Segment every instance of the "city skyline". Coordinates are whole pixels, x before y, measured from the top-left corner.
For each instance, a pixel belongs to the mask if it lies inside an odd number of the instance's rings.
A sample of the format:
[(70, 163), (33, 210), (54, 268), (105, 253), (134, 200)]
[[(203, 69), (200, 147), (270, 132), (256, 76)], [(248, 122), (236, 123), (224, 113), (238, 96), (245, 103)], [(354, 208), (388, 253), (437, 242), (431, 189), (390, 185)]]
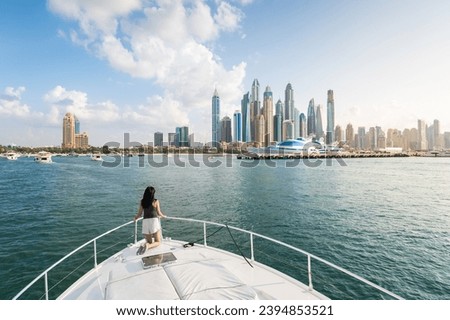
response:
[[(287, 84), (285, 92), (285, 104), (279, 99), (276, 104), (275, 114), (273, 108), (273, 95), (269, 86), (265, 88), (262, 108), (259, 98), (259, 81), (255, 77), (250, 91), (243, 95), (241, 102), (241, 109), (234, 112), (233, 128), (231, 128), (231, 120), (226, 114), (222, 119), (217, 101), (221, 99), (216, 89), (212, 98), (212, 146), (217, 146), (215, 131), (219, 118), (222, 131), (225, 127), (224, 121), (228, 121), (230, 135), (228, 139), (222, 134), (220, 142), (225, 143), (233, 142), (236, 146), (243, 143), (249, 143), (254, 146), (265, 147), (279, 143), (284, 140), (301, 138), (306, 139), (314, 139), (328, 146), (337, 146), (353, 150), (380, 151), (393, 150), (405, 152), (450, 149), (450, 131), (442, 131), (440, 119), (434, 119), (430, 125), (422, 119), (417, 119), (417, 127), (399, 128), (383, 128), (377, 125), (369, 127), (367, 132), (365, 126), (357, 126), (358, 130), (356, 134), (351, 123), (347, 123), (345, 128), (339, 124), (335, 125), (335, 107), (334, 90), (328, 89), (327, 96), (326, 133), (324, 129), (321, 105), (316, 105), (313, 97), (309, 102), (306, 116), (304, 112), (299, 111), (295, 106), (294, 90), (291, 83)], [(251, 132), (244, 134), (245, 130), (242, 125), (242, 114), (247, 114), (252, 128)]]
[[(440, 121), (440, 132), (450, 131), (450, 91), (447, 87), (447, 75), (450, 71), (450, 2), (437, 0), (431, 4), (413, 0), (409, 2), (380, 0), (375, 3), (360, 3), (356, 1), (285, 1), (282, 6), (277, 1), (142, 1), (138, 0), (99, 2), (71, 1), (53, 0), (23, 4), (19, 1), (5, 0), (0, 3), (0, 41), (0, 145), (47, 146), (61, 144), (61, 120), (67, 112), (76, 114), (89, 134), (89, 144), (100, 146), (109, 141), (121, 141), (125, 131), (137, 141), (152, 141), (154, 132), (173, 132), (173, 128), (187, 126), (200, 143), (211, 139), (211, 94), (216, 88), (220, 95), (221, 118), (225, 116), (232, 118), (235, 110), (240, 109), (244, 94), (252, 87), (254, 79), (258, 78), (259, 102), (264, 103), (263, 93), (269, 85), (275, 110), (277, 100), (285, 101), (286, 85), (291, 84), (294, 91), (294, 107), (306, 115), (310, 99), (320, 106), (324, 125), (328, 112), (327, 90), (332, 88), (336, 102), (335, 124), (343, 129), (351, 122), (356, 130), (361, 126), (399, 129), (416, 128), (418, 118), (431, 125), (436, 118)], [(242, 125), (245, 129), (246, 115), (242, 114)]]

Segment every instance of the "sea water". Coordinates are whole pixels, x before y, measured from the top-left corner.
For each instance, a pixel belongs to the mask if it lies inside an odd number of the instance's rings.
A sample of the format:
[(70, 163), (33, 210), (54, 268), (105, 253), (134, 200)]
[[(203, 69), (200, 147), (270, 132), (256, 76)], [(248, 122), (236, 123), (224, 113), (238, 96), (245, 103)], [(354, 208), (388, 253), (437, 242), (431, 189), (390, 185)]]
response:
[[(89, 157), (54, 157), (51, 164), (36, 164), (32, 158), (20, 158), (16, 161), (0, 160), (0, 299), (10, 299), (38, 275), (69, 252), (107, 230), (132, 220), (146, 186), (154, 186), (163, 212), (168, 216), (190, 218), (223, 223), (268, 236), (300, 248), (367, 279), (407, 299), (450, 299), (450, 158), (381, 158), (351, 159), (309, 162), (294, 160), (261, 161), (239, 160), (234, 157), (182, 156), (170, 158), (156, 155), (152, 157), (115, 158), (106, 156), (104, 162), (91, 161)], [(335, 299), (380, 299), (385, 297), (377, 294), (319, 263), (312, 261), (314, 288)], [(266, 241), (255, 242), (255, 258), (307, 282), (305, 259)], [(172, 230), (190, 242), (202, 237), (202, 233), (180, 227), (172, 228), (172, 221), (163, 221), (164, 236), (172, 236)], [(224, 229), (207, 241), (235, 249)], [(134, 240), (128, 231), (115, 251)], [(237, 238), (237, 244), (245, 251), (248, 246), (248, 239)], [(77, 269), (77, 262), (68, 269)], [(43, 293), (43, 283), (39, 289)]]

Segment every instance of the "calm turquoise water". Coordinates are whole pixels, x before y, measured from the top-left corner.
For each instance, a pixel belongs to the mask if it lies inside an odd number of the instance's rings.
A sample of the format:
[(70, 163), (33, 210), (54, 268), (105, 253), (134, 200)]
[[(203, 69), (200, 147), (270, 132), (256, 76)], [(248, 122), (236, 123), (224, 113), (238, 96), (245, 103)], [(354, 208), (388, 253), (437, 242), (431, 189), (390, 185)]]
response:
[[(16, 161), (0, 160), (0, 299), (10, 299), (34, 278), (64, 255), (95, 236), (132, 219), (143, 191), (147, 185), (154, 185), (166, 215), (208, 220), (231, 225), (269, 236), (301, 248), (368, 279), (407, 299), (450, 299), (450, 158), (417, 158), (345, 159), (346, 167), (334, 162), (313, 167), (300, 163), (293, 167), (286, 167), (293, 162), (279, 160), (274, 168), (263, 162), (254, 167), (250, 161), (220, 158), (223, 164), (214, 168), (202, 164), (196, 167), (187, 163), (185, 167), (176, 166), (173, 159), (169, 159), (169, 166), (157, 167), (139, 164), (139, 158), (131, 158), (128, 166), (108, 168), (86, 157), (53, 157), (53, 164), (37, 164), (30, 158), (20, 158)], [(313, 263), (313, 279), (315, 288), (336, 299), (384, 298), (342, 276), (338, 276), (319, 263)], [(282, 250), (267, 242), (255, 242), (257, 258), (305, 279), (306, 267), (303, 258), (296, 262), (296, 255)], [(179, 231), (188, 240), (198, 240), (196, 231), (173, 226), (173, 221), (164, 221), (165, 236)], [(209, 242), (227, 247), (232, 245), (226, 230), (222, 230)], [(119, 236), (115, 250), (132, 241), (132, 229)], [(247, 239), (238, 239), (244, 250), (248, 247)]]

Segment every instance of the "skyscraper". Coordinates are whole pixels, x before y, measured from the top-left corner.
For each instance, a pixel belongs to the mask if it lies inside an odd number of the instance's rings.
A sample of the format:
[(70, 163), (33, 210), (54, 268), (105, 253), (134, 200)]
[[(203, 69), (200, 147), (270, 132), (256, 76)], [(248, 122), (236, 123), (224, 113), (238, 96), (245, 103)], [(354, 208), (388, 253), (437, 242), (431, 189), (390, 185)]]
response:
[(155, 132), (154, 135), (154, 146), (157, 147), (162, 147), (163, 145), (163, 133), (161, 132)]
[(266, 132), (265, 125), (266, 122), (263, 114), (260, 114), (257, 118), (255, 129), (255, 143), (256, 141), (259, 145), (260, 146), (264, 145), (265, 133)]
[(176, 133), (168, 133), (168, 145), (171, 146), (176, 146), (176, 142), (177, 138), (176, 137)]
[(184, 127), (177, 127), (176, 130), (176, 135), (175, 140), (177, 148), (178, 147), (189, 147), (189, 128), (186, 126), (182, 126)]
[(243, 99), (241, 101), (242, 122), (242, 141), (245, 142), (250, 142), (251, 140), (250, 111), (250, 105), (249, 92), (247, 92), (247, 93), (243, 95)]
[(284, 120), (283, 123), (283, 131), (284, 137), (283, 135), (283, 140), (292, 139), (294, 139), (294, 122), (291, 120)]
[(231, 118), (227, 116), (225, 116), (221, 121), (221, 141), (223, 142), (230, 143), (232, 140), (232, 133), (231, 122)]
[(283, 122), (281, 114), (275, 114), (273, 118), (274, 126), (274, 141), (279, 142), (283, 141), (282, 140), (282, 122)]
[(255, 141), (256, 133), (256, 125), (260, 111), (261, 105), (259, 97), (259, 83), (257, 79), (254, 79), (252, 86), (250, 101), (250, 127), (251, 137), (250, 141)]
[(284, 108), (285, 106), (284, 116), (284, 120), (294, 120), (293, 116), (294, 106), (294, 94), (292, 86), (290, 83), (288, 83), (285, 90), (285, 101)]
[(194, 133), (190, 133), (192, 134), (189, 134), (188, 139), (188, 146), (192, 148), (195, 148), (196, 147)]
[(351, 123), (347, 124), (345, 136), (346, 136), (346, 144), (350, 147), (354, 147), (354, 131), (353, 127)]
[(377, 135), (377, 148), (380, 149), (385, 149), (386, 147), (386, 137), (384, 132), (381, 128), (381, 127), (378, 126), (374, 129), (376, 129)]
[(295, 138), (299, 137), (300, 133), (300, 126), (299, 117), (300, 113), (298, 109), (294, 107), (293, 114), (293, 121), (292, 119), (294, 126), (294, 138)]
[(337, 142), (339, 142), (343, 141), (343, 131), (341, 127), (339, 126), (341, 125), (336, 125), (335, 130), (335, 138)]
[(322, 109), (321, 105), (317, 105), (316, 110), (315, 116), (316, 118), (316, 138), (319, 139), (324, 137), (325, 136), (323, 128), (322, 115)]
[(326, 143), (328, 144), (332, 144), (335, 140), (334, 136), (335, 118), (334, 99), (334, 95), (332, 90), (328, 90), (327, 95), (327, 124)]
[(283, 112), (283, 106), (284, 108), (283, 102), (279, 99), (276, 104), (275, 110), (275, 114), (278, 115), (280, 115), (284, 121)]
[(233, 118), (233, 141), (236, 142), (242, 142), (242, 115), (240, 111), (238, 110), (237, 109), (234, 113)]
[(444, 142), (443, 136), (441, 136), (440, 129), (440, 121), (435, 119), (433, 122), (433, 149), (435, 150), (439, 150), (443, 148), (445, 143)]
[(77, 117), (74, 114), (75, 124), (75, 134), (79, 134), (81, 133), (80, 130), (80, 123)]
[(315, 136), (316, 132), (316, 123), (315, 110), (314, 99), (311, 99), (309, 103), (308, 109), (307, 120), (307, 135), (310, 136)]
[(63, 131), (62, 148), (75, 148), (75, 118), (73, 114), (71, 113), (66, 113), (66, 114), (63, 119)]
[(258, 80), (256, 79), (255, 78), (252, 84), (251, 95), (251, 102), (255, 102), (255, 101), (259, 102), (260, 101), (259, 96), (259, 91), (260, 85)]
[[(279, 126), (280, 129), (279, 133), (277, 133), (278, 140), (274, 139), (277, 141), (282, 141), (283, 133), (283, 126), (282, 124), (284, 120), (283, 110), (284, 108), (283, 102), (279, 99), (276, 104), (275, 109), (275, 115), (279, 117)], [(274, 131), (275, 133), (275, 129), (274, 127)], [(275, 117), (274, 120), (275, 122)]]
[(304, 113), (301, 113), (299, 117), (299, 131), (300, 137), (306, 138), (307, 136), (307, 128), (306, 117)]
[(88, 148), (88, 135), (86, 132), (80, 133), (80, 123), (76, 116), (71, 113), (66, 113), (63, 119), (63, 136), (61, 148), (81, 148), (83, 149)]
[(418, 122), (418, 146), (419, 150), (427, 150), (427, 141), (426, 126), (427, 128), (425, 121), (419, 119)]
[(450, 148), (450, 132), (444, 132), (444, 146), (446, 149)]
[(212, 98), (212, 139), (212, 146), (214, 147), (218, 147), (218, 144), (221, 138), (220, 129), (220, 99), (218, 94), (217, 89), (215, 89), (214, 94)]
[(366, 145), (365, 142), (366, 138), (366, 134), (365, 127), (358, 127), (358, 134), (357, 149), (358, 147), (361, 151), (362, 150), (366, 149)]
[(377, 139), (378, 141), (377, 133), (374, 127), (370, 127), (368, 132), (369, 140), (369, 144), (367, 147), (372, 151), (377, 149)]
[(265, 92), (264, 91), (263, 104), (263, 113), (265, 121), (264, 146), (269, 146), (274, 139), (273, 138), (273, 96), (271, 90), (269, 86), (267, 86)]

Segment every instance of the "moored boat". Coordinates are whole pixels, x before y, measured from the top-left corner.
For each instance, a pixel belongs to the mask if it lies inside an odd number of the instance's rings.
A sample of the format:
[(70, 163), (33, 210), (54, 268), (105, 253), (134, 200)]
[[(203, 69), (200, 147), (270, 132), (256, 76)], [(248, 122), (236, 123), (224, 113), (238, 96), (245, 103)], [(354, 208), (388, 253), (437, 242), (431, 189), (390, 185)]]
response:
[(8, 160), (17, 160), (19, 156), (16, 152), (8, 152), (5, 154), (5, 158)]

